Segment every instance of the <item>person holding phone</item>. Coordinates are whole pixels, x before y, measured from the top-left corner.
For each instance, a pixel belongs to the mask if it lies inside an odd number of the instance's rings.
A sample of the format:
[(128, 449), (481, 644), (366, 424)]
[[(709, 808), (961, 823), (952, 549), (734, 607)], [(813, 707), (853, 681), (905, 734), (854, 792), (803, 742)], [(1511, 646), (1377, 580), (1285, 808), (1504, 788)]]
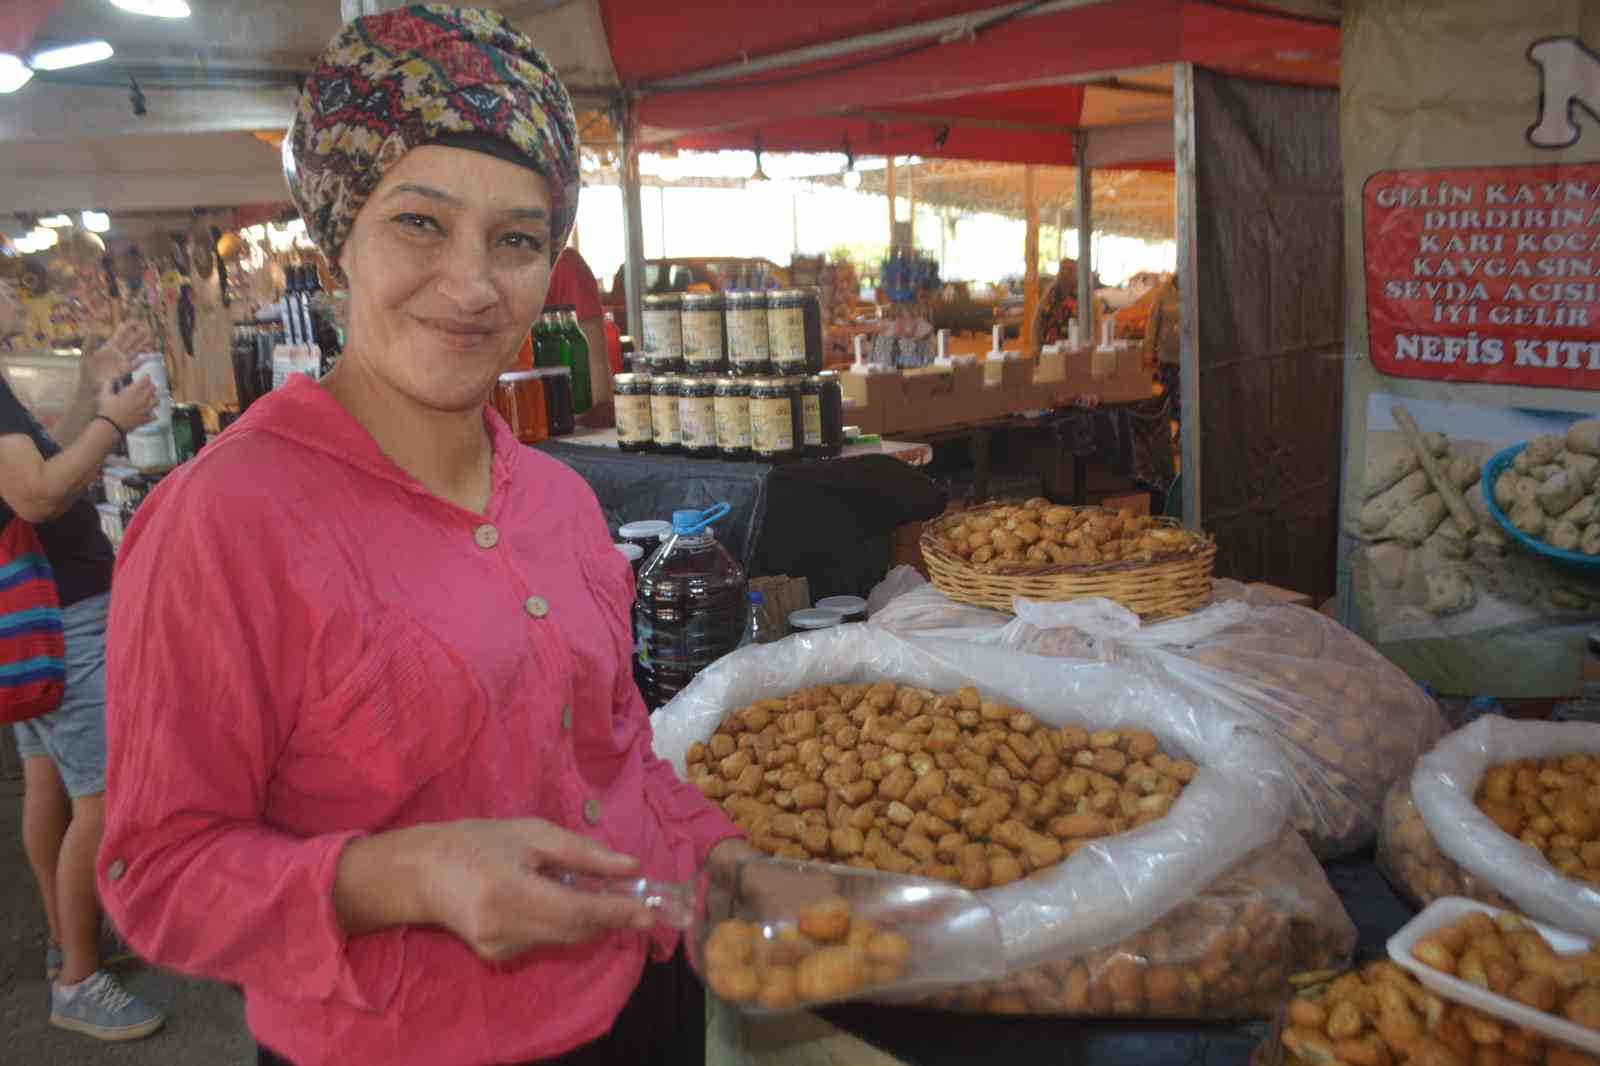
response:
[(427, 4), (347, 22), (309, 74), (284, 148), (291, 195), (348, 296), (346, 342), (338, 367), (319, 382), (300, 376), (264, 398), (146, 499), (123, 544), (110, 627), (109, 813), (98, 869), (108, 908), (131, 943), (158, 964), (241, 986), (261, 1064), (464, 1066), (529, 1062), (682, 1064), (704, 1060), (704, 991), (686, 966), (677, 934), (635, 901), (567, 888), (562, 872), (685, 880), (753, 853), (721, 811), (653, 754), (649, 718), (632, 678), (631, 576), (589, 487), (565, 465), (519, 443), (488, 401), (542, 308), (553, 262), (574, 223), (580, 182), (576, 123), (567, 94), (546, 58), (499, 13)]
[[(51, 1023), (104, 1040), (133, 1040), (157, 1031), (165, 1019), (160, 1011), (126, 992), (105, 967), (127, 952), (114, 936), (103, 933), (93, 864), (105, 821), (105, 629), (114, 555), (85, 491), (127, 433), (150, 418), (157, 402), (153, 386), (145, 380), (117, 392), (117, 384), (151, 340), (143, 325), (128, 324), (82, 357), (78, 387), (53, 436), (45, 431), (0, 376), (0, 527), (19, 520), (33, 524), (55, 576), (66, 642), (67, 686), (60, 706), (48, 714), (13, 726), (24, 768), (23, 842), (41, 896), (49, 931), (44, 974), (51, 982)], [(0, 281), (0, 336), (20, 328), (22, 312), (14, 289)]]

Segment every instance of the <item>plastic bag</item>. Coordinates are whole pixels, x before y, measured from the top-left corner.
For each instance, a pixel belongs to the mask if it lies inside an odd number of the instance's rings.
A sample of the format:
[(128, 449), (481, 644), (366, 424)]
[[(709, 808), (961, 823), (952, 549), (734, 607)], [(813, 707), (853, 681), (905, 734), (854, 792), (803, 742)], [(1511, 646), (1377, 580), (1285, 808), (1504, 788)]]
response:
[(1600, 937), (1600, 889), (1557, 872), (1538, 850), (1506, 834), (1478, 808), (1474, 800), (1480, 782), (1489, 767), (1513, 761), (1563, 755), (1600, 753), (1600, 724), (1517, 721), (1489, 715), (1447, 737), (1418, 762), (1411, 781), (1411, 793), (1421, 818), (1441, 853), (1506, 897), (1511, 906), (1529, 917), (1571, 932)]
[(1377, 864), (1384, 876), (1414, 906), (1421, 908), (1442, 897), (1463, 897), (1506, 908), (1510, 904), (1486, 882), (1465, 871), (1442, 853), (1426, 827), (1411, 795), (1411, 776), (1406, 774), (1392, 786), (1385, 799), (1377, 849)]
[(1212, 1019), (1271, 1015), (1291, 975), (1347, 965), (1357, 932), (1305, 842), (1291, 829), (1244, 859), (1140, 933), (1112, 946), (1019, 972), (999, 981), (944, 991), (927, 1002), (933, 1006), (992, 1013), (1067, 1014)]
[(1015, 617), (954, 605), (929, 585), (892, 601), (875, 614), (871, 624), (910, 636), (962, 640), (1080, 661), (1099, 661), (1164, 682), (1188, 700), (1214, 704), (1238, 724), (1267, 731), (1276, 740), (1292, 795), (1291, 824), (1304, 833), (1318, 857), (1333, 858), (1363, 848), (1376, 834), (1385, 791), (1439, 736), (1444, 725), (1432, 698), (1367, 643), (1320, 613), (1253, 594), (1235, 582), (1217, 582), (1213, 605), (1181, 619), (1144, 626), (1137, 616), (1109, 600), (1095, 598), (1062, 603), (1015, 602)]
[(1023, 653), (948, 641), (907, 640), (872, 625), (856, 624), (745, 648), (711, 666), (654, 716), (655, 751), (685, 776), (689, 745), (708, 740), (727, 712), (814, 685), (884, 680), (949, 692), (972, 684), (987, 698), (1011, 704), (1054, 726), (1077, 722), (1091, 729), (1138, 728), (1153, 733), (1165, 751), (1193, 758), (1200, 768), (1168, 815), (1142, 828), (1095, 841), (1060, 864), (1017, 882), (980, 893), (1000, 921), (1008, 973), (1075, 956), (1121, 940), (1143, 930), (1246, 855), (1278, 836), (1287, 808), (1277, 759), (1267, 742), (1198, 700), (1185, 700), (1158, 679), (1101, 663), (1066, 664)]

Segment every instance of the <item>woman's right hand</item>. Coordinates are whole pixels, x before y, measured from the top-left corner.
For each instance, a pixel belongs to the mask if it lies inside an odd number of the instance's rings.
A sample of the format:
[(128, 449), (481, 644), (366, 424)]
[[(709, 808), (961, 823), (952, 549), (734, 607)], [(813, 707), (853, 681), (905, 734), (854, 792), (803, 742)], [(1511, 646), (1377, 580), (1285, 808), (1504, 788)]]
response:
[(556, 868), (607, 877), (636, 875), (638, 862), (586, 838), (539, 819), (462, 821), (434, 826), (422, 894), (432, 922), (450, 930), (487, 962), (506, 961), (542, 945), (568, 945), (588, 941), (613, 930), (649, 930), (656, 922), (651, 910), (636, 901), (575, 891), (539, 874), (540, 869)]
[(157, 406), (156, 392), (153, 383), (147, 379), (140, 379), (118, 392), (113, 381), (107, 381), (100, 386), (96, 410), (97, 415), (110, 419), (125, 433), (130, 432), (150, 419)]

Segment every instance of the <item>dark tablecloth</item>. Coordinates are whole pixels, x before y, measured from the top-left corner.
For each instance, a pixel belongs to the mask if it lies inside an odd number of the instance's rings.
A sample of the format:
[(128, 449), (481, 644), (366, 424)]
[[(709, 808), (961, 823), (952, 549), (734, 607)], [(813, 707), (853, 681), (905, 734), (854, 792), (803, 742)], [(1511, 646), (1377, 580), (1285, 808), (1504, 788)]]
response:
[[(827, 1020), (911, 1066), (969, 1066), (973, 1063), (1004, 1063), (1008, 1066), (1233, 1066), (1244, 1063), (1269, 1030), (1267, 1020), (1205, 1023), (996, 1017), (865, 1005), (834, 1008), (821, 1012)], [(1358, 930), (1357, 960), (1384, 957), (1387, 939), (1414, 915), (1410, 908), (1392, 889), (1378, 871), (1371, 851), (1325, 866), (1330, 882)]]
[(674, 509), (703, 509), (725, 500), (733, 511), (714, 527), (721, 542), (744, 564), (752, 577), (780, 574), (808, 578), (813, 599), (846, 594), (864, 596), (882, 578), (887, 566), (890, 534), (900, 525), (937, 516), (945, 508), (946, 494), (918, 469), (890, 456), (870, 455), (781, 466), (623, 453), (617, 449), (549, 442), (538, 447), (577, 471), (594, 490), (612, 531), (629, 521), (670, 518)]

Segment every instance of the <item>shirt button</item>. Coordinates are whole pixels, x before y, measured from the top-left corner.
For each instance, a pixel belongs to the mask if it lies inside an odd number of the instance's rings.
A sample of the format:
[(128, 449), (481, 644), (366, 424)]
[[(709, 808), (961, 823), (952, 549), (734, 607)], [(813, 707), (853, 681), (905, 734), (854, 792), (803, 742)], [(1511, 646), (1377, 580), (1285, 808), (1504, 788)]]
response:
[(474, 532), (474, 538), (477, 545), (484, 549), (490, 549), (496, 546), (499, 540), (499, 532), (494, 525), (485, 523), (477, 527)]
[(118, 859), (113, 861), (107, 869), (106, 874), (107, 880), (113, 883), (121, 879), (125, 872), (126, 868), (123, 860)]
[(590, 799), (585, 802), (583, 811), (585, 819), (592, 825), (597, 825), (601, 819), (601, 805), (596, 799)]
[(561, 725), (564, 730), (571, 730), (573, 723), (573, 710), (570, 704), (563, 706), (561, 714)]
[(535, 618), (545, 618), (549, 612), (549, 604), (544, 598), (537, 596), (532, 596), (525, 601), (525, 608), (528, 614)]

